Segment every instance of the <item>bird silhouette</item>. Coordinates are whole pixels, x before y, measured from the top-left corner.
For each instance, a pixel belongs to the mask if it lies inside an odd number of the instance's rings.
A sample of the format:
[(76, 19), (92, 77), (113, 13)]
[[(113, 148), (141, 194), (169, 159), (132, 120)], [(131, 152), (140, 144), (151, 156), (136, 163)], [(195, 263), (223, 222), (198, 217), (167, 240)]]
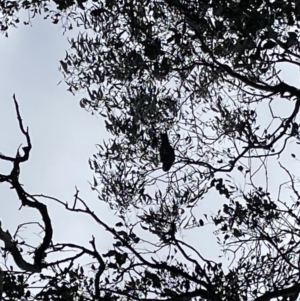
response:
[(174, 148), (170, 145), (168, 135), (167, 133), (161, 133), (161, 143), (159, 151), (160, 153), (160, 158), (163, 165), (162, 167), (163, 171), (169, 171), (175, 160), (175, 153)]

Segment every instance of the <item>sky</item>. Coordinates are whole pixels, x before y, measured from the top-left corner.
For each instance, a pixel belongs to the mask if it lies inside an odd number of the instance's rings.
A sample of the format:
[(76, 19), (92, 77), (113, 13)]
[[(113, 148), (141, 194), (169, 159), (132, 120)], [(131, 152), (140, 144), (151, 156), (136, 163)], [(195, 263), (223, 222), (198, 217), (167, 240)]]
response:
[[(92, 191), (88, 182), (92, 180), (93, 174), (88, 165), (88, 160), (96, 151), (95, 144), (100, 143), (103, 138), (108, 138), (101, 116), (92, 116), (79, 106), (80, 95), (74, 96), (66, 90), (67, 86), (63, 83), (57, 84), (62, 80), (62, 76), (58, 69), (60, 60), (65, 57), (65, 51), (70, 48), (67, 39), (67, 35), (63, 36), (61, 28), (36, 16), (31, 26), (21, 26), (17, 29), (10, 30), (8, 38), (0, 37), (0, 100), (0, 153), (13, 156), (21, 143), (26, 143), (19, 130), (12, 96), (15, 94), (19, 104), (24, 126), (28, 126), (33, 146), (30, 159), (21, 169), (21, 182), (29, 193), (49, 195), (72, 203), (76, 185), (80, 191), (80, 195), (98, 210), (100, 216), (111, 225), (116, 221), (114, 214), (105, 205), (100, 203), (96, 193)], [(54, 241), (66, 241), (87, 244), (95, 230), (94, 224), (90, 222), (88, 218), (74, 214), (67, 214), (65, 210), (51, 202), (45, 204), (51, 203), (49, 207), (54, 229)], [(0, 216), (3, 229), (14, 233), (17, 225), (22, 222), (35, 220), (40, 221), (38, 213), (28, 207), (18, 211), (20, 204), (13, 190), (3, 183), (0, 187), (0, 199), (4, 206)], [(99, 235), (101, 249), (105, 252), (111, 243), (110, 236), (105, 232)], [(10, 172), (11, 164), (0, 162), (0, 173)], [(28, 227), (26, 239), (34, 241), (33, 229)], [(211, 249), (204, 248), (204, 252), (211, 256)], [(201, 244), (206, 235), (201, 234)], [(211, 242), (211, 233), (206, 238)]]
[[(64, 83), (58, 84), (63, 78), (59, 70), (59, 60), (63, 58), (68, 47), (67, 36), (63, 36), (62, 29), (38, 17), (33, 20), (33, 26), (23, 26), (9, 31), (9, 38), (0, 35), (0, 152), (9, 156), (14, 156), (18, 148), (25, 140), (19, 129), (12, 94), (16, 95), (24, 125), (28, 126), (33, 146), (29, 161), (22, 165), (20, 179), (27, 192), (34, 194), (43, 194), (52, 196), (72, 203), (75, 192), (75, 186), (79, 189), (81, 197), (85, 199), (100, 212), (104, 220), (107, 216), (111, 216), (107, 223), (114, 220), (113, 212), (109, 211), (105, 205), (100, 203), (95, 192), (91, 190), (88, 181), (92, 181), (93, 174), (89, 167), (88, 160), (96, 151), (95, 144), (100, 142), (107, 135), (101, 119), (96, 116), (92, 116), (79, 106), (80, 95), (75, 97), (67, 91), (67, 87)], [(54, 232), (54, 242), (66, 242), (83, 243), (87, 245), (93, 233), (94, 226), (88, 218), (81, 216), (79, 220), (77, 214), (68, 213), (60, 206), (54, 204), (50, 201), (46, 201), (53, 222)], [(0, 195), (1, 209), (0, 218), (3, 230), (7, 229), (13, 234), (18, 224), (23, 222), (40, 221), (40, 216), (36, 211), (30, 208), (19, 210), (20, 202), (17, 198), (15, 192), (6, 184), (0, 184)], [(23, 233), (26, 240), (35, 244), (40, 241), (37, 227), (31, 226)], [(110, 242), (108, 234), (104, 232), (100, 237), (103, 251), (107, 250)], [(6, 173), (10, 172), (11, 164), (0, 162), (0, 173)]]

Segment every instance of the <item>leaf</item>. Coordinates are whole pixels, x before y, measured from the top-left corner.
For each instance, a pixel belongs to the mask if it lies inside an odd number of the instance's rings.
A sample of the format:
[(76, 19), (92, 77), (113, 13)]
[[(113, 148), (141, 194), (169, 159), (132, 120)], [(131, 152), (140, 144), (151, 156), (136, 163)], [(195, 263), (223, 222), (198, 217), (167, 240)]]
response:
[(93, 187), (97, 187), (98, 184), (94, 175), (93, 178), (94, 180)]
[(66, 64), (64, 61), (60, 60), (60, 63), (65, 73), (68, 74), (69, 73), (68, 68), (67, 62)]
[(274, 48), (277, 44), (276, 42), (270, 40), (266, 42), (263, 46), (264, 49), (270, 49)]

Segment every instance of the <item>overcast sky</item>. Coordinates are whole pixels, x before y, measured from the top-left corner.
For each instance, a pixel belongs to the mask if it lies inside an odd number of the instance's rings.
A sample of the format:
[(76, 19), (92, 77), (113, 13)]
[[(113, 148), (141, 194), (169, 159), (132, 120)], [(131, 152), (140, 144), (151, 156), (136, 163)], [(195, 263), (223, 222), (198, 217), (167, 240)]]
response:
[[(91, 115), (79, 107), (80, 96), (75, 97), (66, 91), (67, 87), (64, 83), (58, 84), (62, 80), (62, 76), (59, 70), (59, 60), (63, 58), (68, 47), (67, 37), (63, 36), (61, 28), (39, 18), (35, 18), (32, 26), (23, 26), (9, 31), (9, 38), (0, 35), (0, 150), (5, 155), (14, 156), (19, 145), (25, 141), (19, 130), (12, 96), (15, 94), (19, 104), (24, 124), (28, 126), (33, 145), (30, 160), (23, 165), (21, 171), (21, 182), (28, 193), (36, 194), (46, 194), (59, 198), (64, 201), (72, 202), (76, 185), (80, 191), (80, 195), (98, 208), (104, 220), (108, 221), (107, 216), (113, 217), (113, 212), (108, 213), (107, 207), (100, 203), (95, 192), (91, 191), (88, 181), (92, 180), (92, 172), (89, 167), (88, 160), (96, 151), (95, 144), (101, 142), (106, 133), (101, 119)], [(84, 218), (74, 214), (69, 214), (61, 207), (50, 204), (49, 208), (54, 228), (54, 242), (74, 242), (86, 244), (91, 238), (93, 225)], [(0, 189), (1, 217), (3, 229), (13, 233), (20, 222), (40, 221), (40, 216), (34, 209), (24, 208), (18, 212), (21, 203), (16, 197), (14, 190), (9, 189), (9, 185), (1, 184)], [(41, 240), (35, 240), (37, 229), (30, 227), (24, 238), (35, 244)], [(0, 173), (10, 172), (11, 164), (0, 162)], [(106, 251), (109, 245), (109, 239), (104, 239), (101, 243), (102, 251)], [(106, 232), (97, 238), (109, 236)]]
[[(64, 59), (65, 52), (69, 47), (67, 36), (63, 36), (60, 27), (40, 18), (35, 18), (32, 26), (23, 26), (9, 31), (9, 38), (0, 37), (0, 97), (0, 152), (7, 155), (14, 155), (19, 145), (25, 141), (19, 130), (12, 96), (15, 92), (19, 104), (23, 120), (25, 126), (29, 126), (33, 147), (29, 161), (24, 164), (21, 171), (21, 182), (29, 193), (43, 193), (72, 202), (75, 191), (75, 185), (79, 188), (82, 197), (98, 208), (102, 218), (112, 225), (115, 220), (113, 212), (98, 201), (96, 193), (92, 192), (88, 183), (92, 178), (93, 174), (88, 165), (88, 159), (96, 150), (95, 144), (101, 142), (104, 137), (108, 137), (100, 117), (91, 115), (79, 107), (80, 95), (74, 96), (66, 91), (67, 87), (63, 82), (57, 85), (63, 78), (59, 70), (59, 60)], [(54, 228), (54, 241), (70, 241), (85, 244), (89, 241), (93, 232), (93, 224), (75, 214), (69, 214), (66, 219), (66, 213), (60, 206), (52, 205), (49, 207)], [(9, 189), (8, 185), (0, 185), (0, 200), (3, 207), (0, 217), (4, 230), (8, 229), (13, 233), (20, 222), (36, 220), (41, 221), (38, 213), (28, 207), (18, 211), (21, 202), (16, 197), (14, 191)], [(0, 163), (1, 173), (10, 171), (10, 164)], [(110, 240), (104, 239), (101, 245), (103, 253), (109, 246)], [(26, 239), (32, 240), (32, 229), (26, 232)], [(110, 237), (106, 232), (100, 235), (97, 229), (99, 239)], [(206, 246), (207, 255), (212, 253)], [(201, 243), (205, 236), (201, 235)]]

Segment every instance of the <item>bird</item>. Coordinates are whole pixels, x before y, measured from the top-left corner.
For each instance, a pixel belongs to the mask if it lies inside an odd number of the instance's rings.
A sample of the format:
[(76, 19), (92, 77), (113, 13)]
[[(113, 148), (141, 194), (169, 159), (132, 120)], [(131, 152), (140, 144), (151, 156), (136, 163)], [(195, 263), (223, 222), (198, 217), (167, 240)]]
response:
[(160, 134), (161, 138), (161, 143), (159, 151), (160, 153), (160, 157), (162, 164), (162, 168), (164, 172), (169, 171), (173, 164), (175, 160), (175, 153), (174, 148), (170, 145), (168, 135), (167, 133), (162, 133)]

